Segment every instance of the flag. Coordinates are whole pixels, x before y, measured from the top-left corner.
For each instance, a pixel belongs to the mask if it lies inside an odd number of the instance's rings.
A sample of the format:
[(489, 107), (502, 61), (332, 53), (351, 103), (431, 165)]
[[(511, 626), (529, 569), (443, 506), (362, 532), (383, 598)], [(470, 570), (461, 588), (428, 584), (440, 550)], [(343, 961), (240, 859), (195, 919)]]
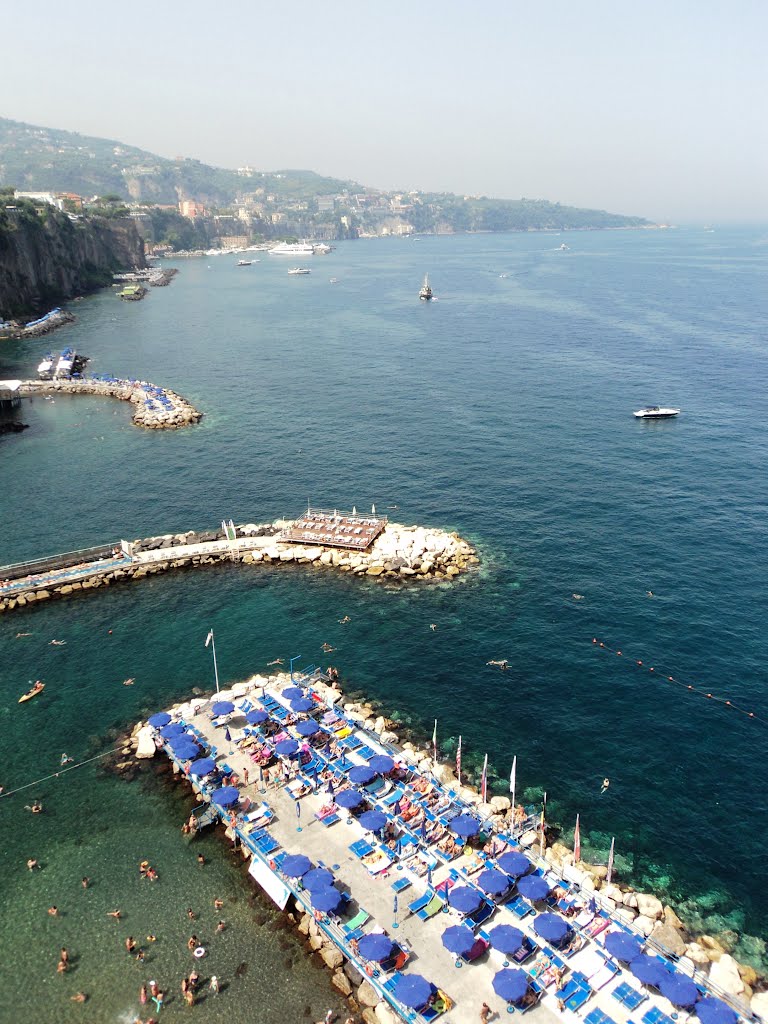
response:
[(396, 894), (395, 893), (393, 900), (393, 912), (395, 917), (397, 916), (398, 908), (398, 898)]
[(606, 881), (608, 883), (610, 883), (612, 879), (612, 874), (614, 863), (614, 857), (615, 837), (613, 837), (611, 843), (608, 861)]
[(462, 743), (462, 738), (460, 735), (458, 743), (456, 758), (456, 771), (457, 779), (460, 786), (461, 783), (461, 765)]
[(485, 756), (483, 769), (481, 779), (481, 798), (483, 803), (487, 803), (487, 778), (488, 756), (487, 753)]
[[(514, 795), (515, 791), (516, 783), (516, 756), (514, 756), (510, 776), (510, 781), (509, 788), (510, 792)], [(514, 796), (512, 802), (514, 805)]]
[(540, 824), (540, 853), (542, 857), (544, 854), (546, 838), (545, 831), (545, 818), (547, 794), (545, 790), (543, 797)]
[(436, 765), (437, 763), (437, 720), (434, 720), (434, 725), (432, 741), (433, 747), (433, 760)]
[(225, 739), (230, 743), (232, 738), (228, 726), (225, 729)]
[(579, 815), (577, 814), (576, 824), (574, 834), (574, 862), (575, 864), (581, 861), (581, 848)]
[(210, 630), (206, 638), (205, 645), (206, 649), (213, 640), (214, 635), (212, 630)]

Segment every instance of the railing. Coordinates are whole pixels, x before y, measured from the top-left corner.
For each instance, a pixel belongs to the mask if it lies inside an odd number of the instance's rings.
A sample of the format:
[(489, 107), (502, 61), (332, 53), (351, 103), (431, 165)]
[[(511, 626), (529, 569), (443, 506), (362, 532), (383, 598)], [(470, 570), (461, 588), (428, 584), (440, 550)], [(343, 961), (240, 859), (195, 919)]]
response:
[(84, 562), (94, 561), (106, 557), (110, 557), (115, 549), (121, 546), (121, 541), (115, 541), (110, 544), (87, 548), (0, 567), (0, 579), (5, 580), (17, 579), (25, 576), (47, 571), (64, 568)]

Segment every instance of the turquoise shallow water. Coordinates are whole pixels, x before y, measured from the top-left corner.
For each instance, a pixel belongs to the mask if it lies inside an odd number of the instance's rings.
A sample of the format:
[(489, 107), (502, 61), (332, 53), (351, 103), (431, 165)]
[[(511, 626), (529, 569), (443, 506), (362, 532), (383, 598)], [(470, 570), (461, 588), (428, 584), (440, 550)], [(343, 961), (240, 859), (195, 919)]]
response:
[[(561, 237), (513, 235), (345, 243), (300, 279), (275, 259), (237, 270), (234, 257), (184, 262), (174, 284), (137, 304), (119, 303), (107, 292), (77, 304), (79, 322), (51, 337), (57, 348), (72, 342), (93, 357), (93, 370), (140, 375), (177, 388), (206, 412), (201, 427), (173, 434), (143, 433), (130, 426), (128, 408), (97, 399), (37, 401), (24, 412), (29, 431), (0, 441), (3, 562), (105, 540), (295, 513), (303, 504), (399, 506), (393, 517), (456, 529), (480, 545), (483, 571), (457, 585), (401, 590), (328, 574), (231, 566), (153, 579), (0, 621), (0, 713), (4, 725), (0, 783), (8, 788), (53, 769), (62, 750), (80, 757), (106, 732), (212, 679), (204, 635), (214, 626), (223, 678), (239, 678), (281, 655), (317, 661), (324, 640), (340, 647), (332, 657), (348, 681), (429, 732), (434, 716), (447, 753), (463, 734), (465, 762), (477, 766), (487, 750), (499, 792), (517, 753), (519, 784), (533, 797), (547, 789), (551, 815), (569, 831), (579, 811), (586, 853), (604, 857), (613, 834), (624, 876), (661, 892), (713, 931), (733, 927), (747, 935), (737, 952), (759, 954), (768, 919), (768, 898), (758, 882), (766, 820), (765, 726), (705, 702), (593, 647), (592, 637), (768, 716), (765, 671), (766, 348), (765, 231), (590, 233), (569, 237), (570, 252), (555, 252)], [(11, 882), (0, 942), (10, 948), (19, 987), (39, 961), (55, 974), (56, 925), (82, 929), (105, 980), (88, 1019), (119, 1020), (136, 985), (117, 948), (112, 962), (101, 917), (47, 918), (43, 909), (85, 873), (104, 873), (99, 899), (147, 900), (133, 874), (148, 845), (157, 850), (169, 906), (178, 907), (216, 870), (245, 909), (246, 895), (222, 855), (209, 875), (198, 871), (178, 835), (182, 811), (166, 793), (118, 783), (86, 769), (39, 788), (47, 812), (32, 821), (19, 800), (0, 801), (4, 827), (3, 873)], [(275, 1024), (300, 1019), (275, 993), (290, 985), (304, 1005), (318, 995), (318, 976), (298, 958), (288, 975), (269, 964), (274, 935), (255, 925), (252, 956), (231, 952), (251, 965), (239, 983), (273, 999)], [(1, 376), (27, 375), (45, 349), (46, 340), (2, 347)], [(680, 405), (685, 413), (673, 423), (637, 423), (630, 412), (648, 402)], [(61, 1009), (60, 979), (46, 977), (34, 1021)], [(31, 676), (49, 682), (44, 697), (19, 710), (15, 701)], [(424, 272), (429, 270), (439, 301), (428, 305), (414, 300)], [(185, 970), (181, 951), (163, 967), (173, 980)], [(47, 865), (33, 880), (23, 865), (31, 853)], [(233, 987), (221, 1013), (240, 1020)], [(511, 672), (495, 673), (485, 662), (509, 657)]]

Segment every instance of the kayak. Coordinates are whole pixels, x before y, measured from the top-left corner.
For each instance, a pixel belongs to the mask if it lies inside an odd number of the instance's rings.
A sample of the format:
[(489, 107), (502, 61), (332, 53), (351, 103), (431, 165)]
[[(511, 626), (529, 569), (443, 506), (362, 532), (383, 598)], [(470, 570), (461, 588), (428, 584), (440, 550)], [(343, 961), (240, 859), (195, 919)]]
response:
[(35, 686), (20, 697), (18, 702), (20, 703), (25, 702), (31, 699), (40, 693), (45, 687), (45, 683)]

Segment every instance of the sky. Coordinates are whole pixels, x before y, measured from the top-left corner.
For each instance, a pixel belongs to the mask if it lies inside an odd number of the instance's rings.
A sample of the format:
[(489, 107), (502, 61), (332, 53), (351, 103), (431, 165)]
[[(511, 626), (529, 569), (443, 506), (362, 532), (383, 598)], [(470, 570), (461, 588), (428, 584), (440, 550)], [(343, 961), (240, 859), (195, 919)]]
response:
[(455, 0), (372, 3), (368, 0), (293, 0), (289, 3), (132, 0), (129, 6), (84, 0), (40, 0), (32, 5), (10, 0), (13, 10), (6, 12), (0, 116), (119, 140), (170, 157), (184, 155), (223, 167), (303, 168), (385, 189), (418, 189), (507, 198), (537, 198), (643, 216), (659, 222), (747, 222), (768, 220), (768, 59), (768, 2), (764, 0)]

